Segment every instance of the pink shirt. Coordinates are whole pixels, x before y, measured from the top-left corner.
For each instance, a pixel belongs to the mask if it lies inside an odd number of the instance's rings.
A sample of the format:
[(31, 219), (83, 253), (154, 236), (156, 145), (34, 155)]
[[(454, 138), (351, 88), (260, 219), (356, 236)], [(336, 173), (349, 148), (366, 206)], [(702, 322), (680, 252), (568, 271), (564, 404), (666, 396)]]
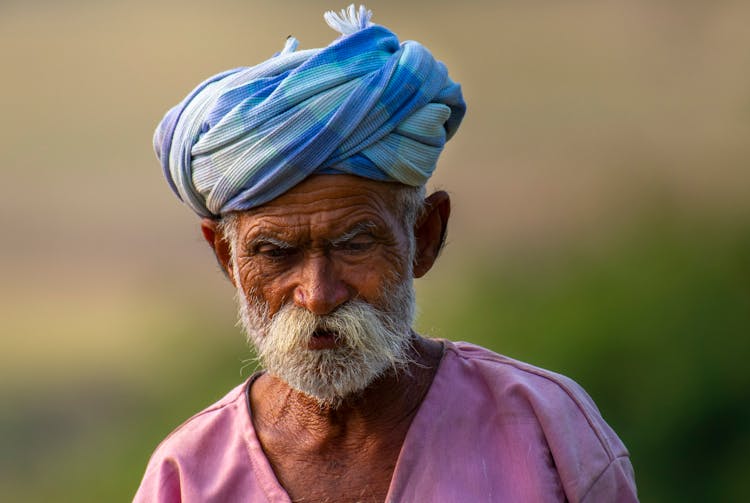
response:
[[(436, 376), (408, 431), (396, 465), (386, 501), (391, 502), (597, 502), (637, 502), (636, 488), (627, 450), (611, 428), (605, 423), (592, 400), (576, 383), (566, 377), (501, 356), (472, 344), (444, 341), (445, 351)], [(194, 416), (167, 437), (154, 452), (134, 502), (291, 502), (276, 478), (255, 433), (245, 392), (252, 378), (212, 406)]]

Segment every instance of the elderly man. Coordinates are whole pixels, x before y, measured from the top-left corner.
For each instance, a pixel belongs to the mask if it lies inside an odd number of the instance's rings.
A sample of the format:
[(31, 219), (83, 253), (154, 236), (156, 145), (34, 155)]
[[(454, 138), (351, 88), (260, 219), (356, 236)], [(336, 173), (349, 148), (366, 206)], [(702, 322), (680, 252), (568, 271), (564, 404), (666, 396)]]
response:
[(174, 431), (154, 452), (135, 500), (144, 502), (325, 501), (464, 502), (637, 501), (632, 471), (626, 449), (582, 389), (565, 377), (492, 353), (474, 345), (425, 338), (413, 332), (414, 304), (413, 282), (432, 268), (444, 240), (451, 205), (445, 191), (425, 196), (424, 188), (445, 143), (457, 130), (465, 110), (460, 88), (424, 47), (415, 42), (401, 42), (386, 28), (371, 23), (369, 11), (352, 7), (340, 14), (326, 13), (327, 22), (342, 35), (325, 49), (296, 51), (297, 40), (289, 38), (282, 52), (255, 67), (235, 69), (209, 78), (166, 115), (155, 134), (155, 147), (173, 191), (202, 218), (202, 233), (237, 291), (241, 322), (265, 369)]

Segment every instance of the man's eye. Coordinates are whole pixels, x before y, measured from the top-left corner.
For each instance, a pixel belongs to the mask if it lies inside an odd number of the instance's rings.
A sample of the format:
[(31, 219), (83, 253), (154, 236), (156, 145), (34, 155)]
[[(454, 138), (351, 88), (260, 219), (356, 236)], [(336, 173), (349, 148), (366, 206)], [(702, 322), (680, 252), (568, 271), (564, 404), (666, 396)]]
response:
[(283, 247), (272, 245), (264, 245), (257, 248), (257, 253), (265, 257), (278, 260), (290, 257), (296, 252), (295, 248), (289, 247)]

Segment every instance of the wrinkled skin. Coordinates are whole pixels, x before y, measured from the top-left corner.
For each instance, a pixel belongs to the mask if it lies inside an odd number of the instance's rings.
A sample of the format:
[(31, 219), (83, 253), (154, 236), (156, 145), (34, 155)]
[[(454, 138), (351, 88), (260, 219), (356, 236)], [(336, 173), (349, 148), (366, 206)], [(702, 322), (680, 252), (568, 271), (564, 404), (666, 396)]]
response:
[[(237, 265), (233, 264), (229, 246), (216, 221), (202, 220), (202, 231), (231, 280), (250, 297), (267, 304), (271, 316), (289, 301), (318, 315), (329, 314), (345, 302), (357, 298), (378, 307), (383, 304), (382, 294), (388, 285), (424, 275), (432, 266), (440, 250), (451, 206), (446, 192), (435, 192), (426, 201), (426, 210), (413, 229), (405, 229), (395, 204), (395, 185), (344, 175), (313, 176), (271, 202), (241, 214), (238, 226)], [(442, 353), (441, 344), (413, 335), (412, 364), (404, 371), (379, 377), (365, 390), (330, 408), (295, 390), (271, 374), (264, 374), (255, 381), (250, 391), (253, 420), (260, 441), (278, 479), (293, 500), (316, 501), (384, 501), (398, 456), (410, 423), (433, 378)], [(408, 253), (410, 232), (415, 234), (415, 256), (410, 268)]]

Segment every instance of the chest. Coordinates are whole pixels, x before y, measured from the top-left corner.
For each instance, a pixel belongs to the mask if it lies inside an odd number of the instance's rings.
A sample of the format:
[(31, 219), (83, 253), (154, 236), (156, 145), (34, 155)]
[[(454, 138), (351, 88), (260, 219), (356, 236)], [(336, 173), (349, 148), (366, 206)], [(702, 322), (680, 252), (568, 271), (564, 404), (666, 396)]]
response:
[(289, 495), (292, 501), (319, 502), (382, 502), (386, 499), (400, 451), (403, 438), (388, 442), (378, 442), (372, 445), (360, 445), (353, 449), (324, 450), (319, 452), (287, 451), (286, 455), (269, 455), (268, 458), (279, 482)]

